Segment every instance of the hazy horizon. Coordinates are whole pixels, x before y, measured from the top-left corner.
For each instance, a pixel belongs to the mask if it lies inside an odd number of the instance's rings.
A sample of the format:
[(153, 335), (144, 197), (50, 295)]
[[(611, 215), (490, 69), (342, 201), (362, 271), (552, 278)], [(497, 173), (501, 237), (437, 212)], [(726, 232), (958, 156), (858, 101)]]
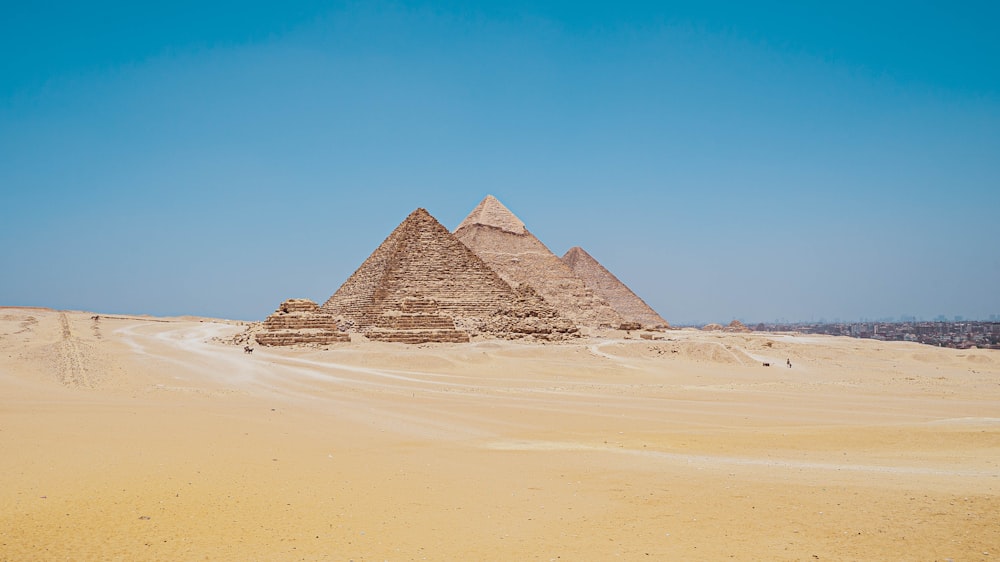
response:
[(288, 297), (325, 301), (412, 210), (421, 206), (452, 230), (487, 193), (497, 196), (557, 255), (581, 245), (672, 324), (915, 317), (983, 318), (1000, 313), (1000, 252), (996, 227), (1000, 200), (1000, 38), (993, 29), (1000, 8), (986, 2), (935, 8), (908, 3), (805, 5), (770, 2), (681, 2), (625, 4), (484, 2), (200, 3), (183, 1), (159, 4), (10, 5), (0, 24), (0, 176), (0, 305), (49, 307), (109, 313), (204, 316), (260, 321)]

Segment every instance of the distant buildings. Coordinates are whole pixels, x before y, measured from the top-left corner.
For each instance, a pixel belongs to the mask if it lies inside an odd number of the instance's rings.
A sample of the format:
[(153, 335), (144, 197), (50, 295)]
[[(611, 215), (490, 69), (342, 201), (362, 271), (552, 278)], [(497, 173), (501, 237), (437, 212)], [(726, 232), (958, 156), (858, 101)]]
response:
[(758, 324), (755, 327), (757, 331), (781, 332), (786, 331), (874, 339), (885, 341), (908, 341), (937, 346), (964, 349), (974, 347), (983, 348), (1000, 349), (1000, 321), (929, 321), (873, 322), (834, 323)]

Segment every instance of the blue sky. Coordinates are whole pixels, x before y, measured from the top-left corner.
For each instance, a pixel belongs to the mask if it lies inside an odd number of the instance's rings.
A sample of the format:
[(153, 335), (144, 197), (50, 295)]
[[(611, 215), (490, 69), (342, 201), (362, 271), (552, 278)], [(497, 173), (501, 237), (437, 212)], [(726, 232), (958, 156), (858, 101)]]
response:
[(985, 317), (1000, 313), (1000, 39), (995, 27), (1000, 10), (991, 3), (651, 2), (647, 3), (411, 2), (218, 2), (98, 3), (28, 3), (0, 8), (0, 305), (31, 305), (104, 312), (261, 319), (289, 296), (325, 300), (412, 209), (423, 206), (451, 229), (487, 194), (494, 194), (558, 255), (580, 244), (673, 323), (948, 316)]

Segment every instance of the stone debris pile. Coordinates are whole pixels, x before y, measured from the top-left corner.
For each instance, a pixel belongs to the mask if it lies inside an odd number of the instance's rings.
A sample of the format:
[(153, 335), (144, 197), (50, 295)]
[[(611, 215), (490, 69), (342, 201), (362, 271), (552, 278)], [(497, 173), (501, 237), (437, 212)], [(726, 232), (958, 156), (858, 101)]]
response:
[(515, 339), (527, 336), (531, 336), (537, 339), (556, 340), (576, 336), (580, 329), (569, 320), (560, 316), (558, 312), (546, 303), (531, 286), (522, 284), (515, 288), (515, 298), (512, 302), (503, 304), (490, 318), (481, 330), (500, 338)]

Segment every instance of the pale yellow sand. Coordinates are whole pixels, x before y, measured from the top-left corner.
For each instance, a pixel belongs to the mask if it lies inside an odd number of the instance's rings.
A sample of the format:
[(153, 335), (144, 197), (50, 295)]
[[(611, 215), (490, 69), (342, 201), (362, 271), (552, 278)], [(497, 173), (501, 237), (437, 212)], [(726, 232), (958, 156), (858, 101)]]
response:
[(345, 344), (326, 350), (257, 348), (253, 355), (211, 340), (243, 329), (234, 323), (180, 319), (92, 317), (92, 313), (0, 308), (0, 560), (895, 560), (988, 560), (1000, 557), (1000, 353), (826, 337), (665, 332), (666, 341), (591, 340), (555, 345), (491, 342), (456, 345)]

